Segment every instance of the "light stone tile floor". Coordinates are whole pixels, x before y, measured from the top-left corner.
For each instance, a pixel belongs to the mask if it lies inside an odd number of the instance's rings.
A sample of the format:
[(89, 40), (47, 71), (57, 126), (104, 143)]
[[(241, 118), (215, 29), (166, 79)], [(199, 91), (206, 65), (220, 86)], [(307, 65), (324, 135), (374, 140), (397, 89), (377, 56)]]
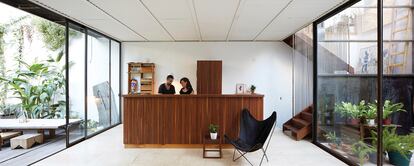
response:
[[(178, 166), (184, 165), (193, 166), (234, 166), (249, 165), (243, 158), (235, 162), (232, 161), (233, 150), (229, 149), (223, 150), (223, 159), (202, 159), (202, 148), (182, 149), (169, 149), (133, 148), (124, 148), (123, 141), (123, 127), (120, 125), (116, 127), (58, 153), (35, 164), (38, 166), (105, 166)], [(340, 166), (345, 164), (307, 141), (295, 141), (284, 134), (278, 128), (275, 132), (268, 149), (269, 162), (264, 161), (262, 165), (293, 166)], [(255, 165), (259, 165), (262, 152), (257, 152), (246, 155)]]

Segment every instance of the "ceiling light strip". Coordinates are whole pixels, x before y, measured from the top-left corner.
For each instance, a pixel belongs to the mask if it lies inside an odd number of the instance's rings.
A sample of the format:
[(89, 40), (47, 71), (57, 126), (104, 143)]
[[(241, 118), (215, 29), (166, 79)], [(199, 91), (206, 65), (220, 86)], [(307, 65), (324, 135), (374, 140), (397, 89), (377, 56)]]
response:
[(226, 36), (226, 41), (230, 40), (229, 39), (230, 34), (234, 23), (235, 21), (235, 19), (238, 14), (238, 13), (240, 6), (242, 0), (239, 0), (238, 3), (236, 10), (234, 14), (233, 19), (232, 21), (229, 29)]
[[(277, 42), (283, 42), (280, 40), (258, 40), (254, 41), (248, 40), (227, 40), (229, 41), (223, 40), (206, 40), (202, 41), (194, 40), (177, 40), (173, 42), (177, 43), (182, 42), (182, 43), (189, 42), (191, 43), (196, 42), (200, 43), (205, 42), (205, 43), (212, 42), (221, 42), (226, 43), (224, 42), (230, 43), (228, 42), (241, 43), (258, 43), (263, 42), (261, 43), (270, 42), (274, 43)], [(147, 41), (139, 41), (129, 40), (127, 41), (123, 41), (123, 43), (127, 42), (134, 43), (134, 42), (141, 43), (171, 43), (172, 41), (157, 40)]]
[(103, 12), (110, 17), (118, 22), (124, 26), (128, 29), (132, 31), (134, 33), (142, 38), (147, 41), (149, 41), (148, 39), (128, 26), (129, 25), (124, 24), (124, 23), (113, 16), (101, 8), (100, 7), (89, 0), (85, 0)]
[(197, 31), (198, 31), (199, 37), (199, 41), (203, 41), (201, 33), (201, 31), (199, 23), (196, 9), (194, 0), (191, 0), (192, 6), (192, 10), (193, 8), (192, 12), (194, 16), (193, 20), (193, 22), (195, 18), (195, 23)]
[(257, 41), (255, 40), (263, 33), (266, 28), (270, 26), (275, 19), (278, 18), (281, 13), (288, 7), (289, 7), (289, 6), (293, 1), (294, 0), (290, 0), (282, 9), (282, 10), (279, 11), (265, 27), (253, 38), (253, 41)]
[(140, 2), (146, 9), (150, 14), (158, 23), (171, 38), (173, 41), (176, 41), (174, 37), (172, 35), (166, 28), (159, 20), (152, 12), (145, 3), (141, 0), (139, 0)]

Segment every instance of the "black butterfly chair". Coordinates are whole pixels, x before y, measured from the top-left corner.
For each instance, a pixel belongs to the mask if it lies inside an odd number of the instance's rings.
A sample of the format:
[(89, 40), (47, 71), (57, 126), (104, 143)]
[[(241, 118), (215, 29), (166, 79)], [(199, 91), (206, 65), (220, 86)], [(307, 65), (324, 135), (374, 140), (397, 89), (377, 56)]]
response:
[[(263, 121), (258, 121), (251, 115), (247, 109), (242, 109), (242, 115), (240, 121), (240, 134), (238, 139), (234, 140), (230, 139), (227, 135), (224, 135), (227, 142), (233, 145), (235, 148), (233, 155), (233, 161), (235, 161), (242, 157), (246, 159), (251, 165), (253, 165), (245, 156), (247, 153), (254, 152), (261, 149), (263, 151), (263, 155), (261, 159), (260, 164), (261, 165), (264, 157), (266, 157), (266, 160), (269, 161), (266, 152), (267, 149), (274, 131), (277, 115), (274, 111), (270, 117)], [(263, 148), (266, 141), (269, 136), (270, 133), (270, 138), (264, 150)], [(237, 150), (241, 155), (235, 159), (235, 153)]]

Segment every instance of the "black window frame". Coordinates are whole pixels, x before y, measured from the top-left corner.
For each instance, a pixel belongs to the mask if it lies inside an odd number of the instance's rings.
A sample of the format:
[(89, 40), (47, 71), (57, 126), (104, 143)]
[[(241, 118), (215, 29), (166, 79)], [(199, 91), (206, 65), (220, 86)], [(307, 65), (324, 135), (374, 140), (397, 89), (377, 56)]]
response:
[[(85, 127), (85, 137), (82, 138), (72, 143), (69, 143), (69, 130), (67, 130), (69, 126), (69, 104), (66, 105), (66, 117), (65, 115), (66, 123), (66, 146), (63, 150), (85, 140), (95, 136), (112, 128), (122, 123), (122, 100), (121, 96), (122, 88), (122, 78), (121, 71), (123, 66), (121, 61), (122, 53), (122, 42), (116, 39), (98, 31), (88, 26), (73, 20), (55, 12), (27, 0), (0, 0), (0, 2), (10, 6), (29, 13), (61, 25), (65, 27), (65, 57), (66, 69), (65, 73), (66, 77), (66, 102), (69, 103), (69, 96), (70, 98), (69, 89), (69, 79), (70, 81), (69, 72), (69, 27), (69, 23), (84, 29), (84, 32), (78, 31), (85, 34), (85, 59), (87, 58), (88, 42), (87, 38), (88, 34), (97, 34), (106, 38), (110, 41), (109, 44), (109, 83), (111, 83), (111, 55), (112, 57), (111, 46), (112, 48), (111, 42), (115, 42), (119, 44), (119, 93), (114, 96), (118, 96), (119, 102), (119, 121), (115, 124), (111, 124), (111, 115), (110, 118), (110, 126), (106, 128), (93, 133), (88, 135), (86, 132), (87, 127), (87, 123)], [(85, 91), (87, 91), (87, 65), (85, 62)], [(85, 120), (87, 121), (87, 100), (85, 102)], [(50, 155), (43, 158), (43, 159), (55, 154), (55, 153)], [(88, 94), (85, 93), (85, 101)], [(55, 152), (57, 153), (61, 151)]]

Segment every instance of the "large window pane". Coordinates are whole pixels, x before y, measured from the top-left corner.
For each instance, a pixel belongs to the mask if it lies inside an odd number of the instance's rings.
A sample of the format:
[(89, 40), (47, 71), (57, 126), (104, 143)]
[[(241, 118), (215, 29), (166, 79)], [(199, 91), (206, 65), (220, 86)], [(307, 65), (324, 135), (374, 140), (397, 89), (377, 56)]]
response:
[[(65, 43), (65, 26), (39, 17), (16, 8), (0, 3), (0, 104), (0, 132), (8, 131), (13, 132), (21, 131), (24, 135), (31, 134), (38, 134), (43, 135), (44, 141), (40, 144), (33, 145), (31, 149), (18, 149), (12, 150), (9, 143), (6, 140), (1, 146), (0, 157), (1, 165), (29, 165), (41, 159), (59, 151), (66, 147), (66, 133), (64, 129), (66, 122), (65, 118), (67, 105), (66, 96)], [(41, 124), (49, 124), (57, 129), (49, 129)], [(41, 153), (34, 154), (34, 149)]]
[(101, 130), (110, 126), (110, 96), (109, 73), (109, 65), (110, 55), (109, 48), (110, 44), (109, 39), (94, 32), (88, 31), (87, 58), (87, 75), (88, 73), (87, 82), (87, 109), (87, 118), (88, 134), (91, 134), (97, 131)]
[(85, 50), (86, 44), (85, 39), (86, 37), (84, 29), (72, 24), (69, 24), (70, 35), (69, 36), (69, 99), (69, 119), (81, 119), (81, 123), (69, 126), (69, 143), (71, 143), (84, 137), (85, 137), (86, 124), (85, 117), (85, 74), (85, 64), (86, 54)]
[(313, 94), (312, 90), (313, 84), (312, 72), (313, 68), (313, 59), (312, 61), (313, 53), (313, 49), (312, 42), (313, 38), (312, 34), (312, 30), (313, 25), (312, 24), (295, 33), (293, 46), (294, 52), (293, 56), (294, 56), (293, 60), (294, 76), (294, 114), (298, 114), (306, 108), (312, 105), (313, 101)]
[(376, 130), (376, 120), (377, 111), (376, 107), (377, 93), (377, 67), (378, 65), (376, 36), (377, 36), (376, 8), (354, 8), (352, 7), (345, 10), (317, 25), (317, 90), (317, 101), (316, 105), (317, 121), (317, 141), (339, 155), (344, 157), (356, 164), (372, 164), (376, 163), (376, 143), (377, 138), (375, 134)]
[(111, 125), (116, 124), (120, 122), (120, 111), (119, 113), (120, 100), (119, 96), (120, 96), (119, 82), (120, 78), (120, 44), (117, 42), (112, 40), (111, 43)]

